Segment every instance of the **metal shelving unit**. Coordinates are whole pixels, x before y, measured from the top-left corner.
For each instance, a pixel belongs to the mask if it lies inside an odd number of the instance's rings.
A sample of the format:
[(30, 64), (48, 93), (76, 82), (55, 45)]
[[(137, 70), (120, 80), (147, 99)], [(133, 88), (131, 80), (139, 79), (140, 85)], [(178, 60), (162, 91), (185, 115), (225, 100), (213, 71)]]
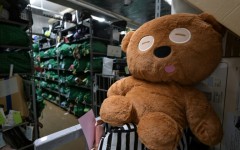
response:
[[(31, 71), (25, 72), (18, 72), (13, 70), (14, 75), (15, 73), (23, 77), (23, 85), (24, 87), (28, 86), (28, 89), (25, 89), (25, 93), (26, 99), (30, 103), (31, 106), (29, 115), (27, 120), (22, 123), (14, 125), (14, 126), (3, 127), (0, 131), (0, 132), (4, 132), (9, 131), (18, 127), (26, 126), (30, 124), (34, 125), (33, 137), (33, 141), (38, 138), (39, 138), (38, 127), (38, 120), (36, 110), (35, 86), (32, 76), (34, 70), (33, 66), (32, 49), (31, 51), (32, 43), (32, 24), (31, 20), (22, 20), (18, 22), (19, 21), (13, 21), (4, 19), (0, 19), (0, 24), (4, 24), (8, 26), (15, 26), (20, 28), (21, 30), (26, 31), (29, 38), (29, 45), (27, 46), (21, 46), (12, 44), (4, 45), (0, 45), (1, 52), (0, 55), (9, 54), (13, 54), (19, 52), (19, 51), (28, 53), (30, 57), (30, 61)], [(28, 16), (30, 19), (32, 16), (32, 14), (30, 5), (28, 5), (25, 9)], [(10, 73), (3, 71), (0, 74), (1, 77), (8, 77)], [(23, 150), (34, 145), (32, 144), (19, 148)]]

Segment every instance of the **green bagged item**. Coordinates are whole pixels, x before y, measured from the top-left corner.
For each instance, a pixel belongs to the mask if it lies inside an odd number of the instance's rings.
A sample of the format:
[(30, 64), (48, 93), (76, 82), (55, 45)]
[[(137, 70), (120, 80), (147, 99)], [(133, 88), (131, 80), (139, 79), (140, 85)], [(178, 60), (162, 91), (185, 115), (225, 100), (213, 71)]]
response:
[(84, 113), (84, 106), (80, 106), (74, 105), (74, 107), (73, 111), (74, 115), (78, 116), (79, 117), (83, 115)]
[(61, 57), (61, 55), (64, 56), (71, 56), (72, 54), (72, 47), (68, 44), (63, 44), (58, 47), (58, 52)]
[(47, 88), (48, 84), (47, 82), (43, 81), (41, 81), (40, 84), (41, 87), (46, 88)]
[(85, 94), (85, 93), (81, 91), (81, 93), (80, 91), (77, 97), (76, 96), (75, 102), (78, 104), (83, 104), (81, 103), (85, 100), (83, 99)]
[(81, 90), (82, 89), (71, 87), (70, 89), (69, 100), (74, 100), (75, 101), (79, 94), (80, 94)]
[(80, 59), (81, 58), (80, 47), (82, 45), (78, 44), (73, 44), (71, 45), (73, 52), (73, 57), (76, 59)]
[(32, 49), (34, 52), (38, 52), (39, 50), (39, 44), (37, 43), (33, 43), (32, 45)]
[(60, 85), (60, 90), (59, 88), (60, 93), (65, 94), (69, 94), (70, 90), (70, 88), (69, 87), (61, 86)]
[(105, 44), (105, 43), (101, 41), (93, 40), (92, 44), (92, 48), (93, 52), (107, 53), (107, 44)]
[(48, 94), (46, 93), (42, 93), (42, 97), (45, 98), (49, 97), (48, 96)]
[(74, 72), (73, 70), (74, 73), (78, 72), (82, 72), (86, 69), (87, 65), (87, 63), (90, 61), (87, 59), (83, 59), (77, 60), (77, 59), (73, 62)]
[(75, 78), (77, 78), (73, 75), (70, 75), (66, 77), (66, 83), (70, 85), (75, 85), (76, 83)]
[(91, 104), (92, 100), (91, 99), (91, 94), (92, 93), (88, 92), (84, 94), (83, 101), (89, 104)]
[(41, 96), (42, 92), (42, 89), (38, 88), (36, 88), (36, 92), (35, 93), (40, 96)]
[(65, 83), (66, 81), (66, 77), (64, 76), (60, 76), (58, 81), (60, 82), (58, 83)]
[(90, 75), (88, 76), (82, 80), (84, 86), (90, 87), (91, 85), (92, 80), (91, 82), (91, 76)]
[(50, 69), (59, 67), (58, 66), (58, 64), (57, 60), (53, 59), (49, 59), (51, 60), (48, 60), (48, 66), (46, 66)]
[(39, 102), (44, 100), (42, 96), (38, 95), (37, 96), (37, 101)]
[(64, 58), (63, 61), (59, 62), (61, 63), (59, 64), (61, 69), (65, 69), (68, 70), (73, 63), (74, 59), (70, 58)]
[[(94, 57), (92, 61), (92, 67), (93, 71), (101, 71), (102, 69), (103, 62), (103, 58), (101, 57)], [(85, 72), (90, 72), (91, 70), (91, 62), (87, 62), (86, 68), (85, 68), (84, 72), (87, 73)]]
[(15, 26), (10, 25), (0, 24), (0, 45), (6, 45), (23, 46), (28, 46), (30, 42), (29, 38), (26, 32), (20, 28)]
[(39, 53), (39, 57), (42, 58), (46, 55), (45, 54), (44, 51), (40, 51)]
[(12, 65), (13, 63), (13, 73), (32, 73), (33, 69), (31, 61), (30, 54), (28, 52), (20, 51), (18, 52), (2, 52), (0, 55), (0, 73), (9, 73), (11, 63)]

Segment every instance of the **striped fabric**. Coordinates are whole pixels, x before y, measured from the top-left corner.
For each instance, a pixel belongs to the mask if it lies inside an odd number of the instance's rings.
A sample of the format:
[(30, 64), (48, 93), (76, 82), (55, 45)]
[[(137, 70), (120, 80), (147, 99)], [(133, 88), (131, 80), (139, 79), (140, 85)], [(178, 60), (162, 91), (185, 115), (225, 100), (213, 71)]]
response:
[[(98, 150), (147, 150), (147, 148), (141, 143), (139, 139), (136, 131), (137, 129), (136, 125), (131, 123), (129, 123), (119, 127), (111, 127), (107, 124), (106, 123), (105, 130), (105, 136), (103, 137), (102, 138), (99, 145)], [(182, 138), (179, 143), (179, 145), (177, 148), (177, 150), (188, 150), (188, 146), (191, 139), (190, 139), (186, 129)]]

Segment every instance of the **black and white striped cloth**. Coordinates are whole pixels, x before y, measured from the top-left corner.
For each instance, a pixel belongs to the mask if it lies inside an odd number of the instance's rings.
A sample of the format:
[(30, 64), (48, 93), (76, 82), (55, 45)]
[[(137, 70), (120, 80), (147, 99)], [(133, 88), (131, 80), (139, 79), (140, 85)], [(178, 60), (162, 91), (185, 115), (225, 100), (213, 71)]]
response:
[[(110, 127), (107, 123), (105, 126), (105, 136), (103, 137), (102, 138), (99, 145), (98, 150), (148, 150), (140, 141), (139, 139), (136, 131), (137, 129), (136, 125), (131, 123), (124, 124), (124, 125), (120, 127)], [(177, 148), (177, 150), (189, 150), (190, 137), (187, 130), (185, 130), (183, 135), (182, 139), (181, 139)]]

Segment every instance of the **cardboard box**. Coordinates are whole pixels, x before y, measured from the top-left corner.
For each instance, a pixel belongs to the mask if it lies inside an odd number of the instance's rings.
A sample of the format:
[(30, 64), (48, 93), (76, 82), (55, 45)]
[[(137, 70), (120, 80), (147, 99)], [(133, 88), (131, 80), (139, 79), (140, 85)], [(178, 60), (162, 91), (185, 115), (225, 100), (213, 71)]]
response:
[(211, 149), (218, 150), (240, 150), (240, 130), (236, 126), (238, 119), (240, 119), (240, 58), (223, 58), (217, 69), (205, 80), (200, 84), (197, 88), (206, 93), (211, 103), (218, 115), (223, 125), (224, 132), (224, 136), (222, 142), (218, 145)]
[(240, 14), (240, 0), (184, 0), (186, 1), (193, 5), (195, 7), (199, 8), (199, 9), (212, 15), (223, 25), (230, 30), (240, 36), (240, 20), (239, 22)]
[(14, 76), (8, 79), (0, 79), (0, 105), (3, 105), (4, 107), (4, 111), (6, 111), (10, 109), (18, 111), (20, 111), (22, 116), (27, 117), (29, 116), (29, 113), (26, 100), (25, 101), (25, 96), (23, 86), (22, 78), (18, 75), (14, 75)]

